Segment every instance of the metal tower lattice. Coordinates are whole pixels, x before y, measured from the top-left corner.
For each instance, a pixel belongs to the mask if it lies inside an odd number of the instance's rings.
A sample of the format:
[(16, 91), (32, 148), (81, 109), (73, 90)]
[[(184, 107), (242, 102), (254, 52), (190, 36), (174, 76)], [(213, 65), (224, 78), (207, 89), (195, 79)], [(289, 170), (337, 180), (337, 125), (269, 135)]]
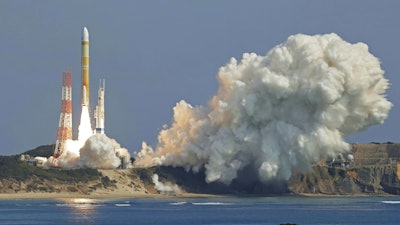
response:
[(60, 157), (64, 151), (65, 141), (72, 138), (72, 76), (71, 72), (63, 72), (62, 91), (62, 99), (61, 110), (58, 129), (57, 136), (56, 145), (53, 157), (56, 158)]

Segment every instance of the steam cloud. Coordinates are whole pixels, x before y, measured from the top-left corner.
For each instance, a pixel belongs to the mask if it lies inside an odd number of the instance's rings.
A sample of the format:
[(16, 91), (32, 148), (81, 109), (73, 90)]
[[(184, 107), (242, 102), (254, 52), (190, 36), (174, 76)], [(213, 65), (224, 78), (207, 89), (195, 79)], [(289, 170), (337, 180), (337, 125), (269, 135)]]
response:
[(233, 57), (227, 65), (220, 67), (217, 78), (220, 86), (218, 92), (209, 102), (209, 107), (194, 107), (184, 101), (180, 101), (174, 108), (174, 119), (171, 127), (162, 129), (158, 137), (158, 144), (155, 150), (144, 142), (141, 151), (137, 154), (135, 166), (142, 167), (157, 165), (178, 166), (196, 172), (204, 168), (207, 182), (217, 181), (229, 184), (235, 179), (245, 179), (245, 176), (253, 176), (258, 180), (266, 183), (273, 180), (288, 180), (293, 172), (301, 172), (308, 171), (313, 163), (325, 156), (333, 156), (350, 150), (349, 145), (343, 140), (343, 136), (360, 131), (371, 125), (383, 123), (392, 105), (384, 96), (389, 83), (384, 77), (379, 60), (370, 53), (366, 44), (362, 43), (351, 44), (343, 40), (336, 34), (317, 35), (313, 36), (300, 34), (291, 36), (282, 44), (275, 47), (265, 56), (260, 56), (253, 53), (245, 53), (239, 63)]
[(181, 191), (179, 187), (175, 184), (173, 185), (169, 183), (165, 183), (165, 184), (160, 181), (159, 182), (159, 178), (158, 174), (153, 174), (152, 179), (152, 180), (155, 185), (156, 190), (160, 191), (162, 193), (167, 193), (165, 194), (172, 193), (180, 193)]
[(80, 168), (107, 169), (114, 169), (121, 165), (121, 159), (118, 157), (124, 157), (125, 161), (130, 160), (130, 154), (128, 150), (120, 146), (117, 141), (108, 137), (104, 134), (97, 134), (93, 135), (93, 131), (91, 127), (89, 111), (87, 106), (82, 106), (81, 118), (79, 128), (78, 140), (66, 140), (63, 153), (60, 158), (54, 159), (52, 156), (48, 159), (41, 157), (37, 158), (44, 162), (44, 167), (56, 166), (67, 169)]
[(114, 169), (121, 165), (121, 159), (118, 157), (125, 157), (126, 160), (130, 160), (130, 155), (127, 149), (121, 147), (115, 140), (108, 137), (104, 134), (96, 134), (89, 137), (84, 144), (80, 149), (76, 147), (77, 145), (74, 140), (67, 140), (66, 147), (62, 156), (56, 159), (51, 157), (47, 160), (48, 166), (58, 166), (65, 169), (82, 168), (105, 169)]

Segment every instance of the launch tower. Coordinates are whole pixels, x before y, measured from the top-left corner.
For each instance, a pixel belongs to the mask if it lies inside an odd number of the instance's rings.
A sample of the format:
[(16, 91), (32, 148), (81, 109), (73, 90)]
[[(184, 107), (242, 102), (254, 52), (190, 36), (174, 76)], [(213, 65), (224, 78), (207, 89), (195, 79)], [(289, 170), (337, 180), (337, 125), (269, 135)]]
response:
[(63, 72), (62, 89), (62, 99), (61, 110), (58, 129), (57, 136), (56, 145), (53, 157), (57, 158), (61, 156), (64, 150), (65, 141), (72, 138), (72, 76), (71, 72)]

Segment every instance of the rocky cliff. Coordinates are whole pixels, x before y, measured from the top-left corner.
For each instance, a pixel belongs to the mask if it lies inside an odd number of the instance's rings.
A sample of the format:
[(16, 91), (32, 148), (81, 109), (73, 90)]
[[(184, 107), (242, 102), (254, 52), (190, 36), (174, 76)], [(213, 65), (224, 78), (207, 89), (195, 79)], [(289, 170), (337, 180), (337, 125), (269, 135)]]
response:
[(354, 168), (342, 169), (344, 168), (333, 168), (322, 166), (314, 166), (313, 171), (305, 174), (296, 174), (291, 177), (288, 184), (290, 189), (293, 193), (304, 194), (350, 195), (360, 195), (364, 194), (368, 195), (393, 194), (397, 195), (400, 194), (400, 181), (397, 172), (397, 166), (389, 165), (371, 165), (369, 166), (362, 166)]
[(349, 165), (345, 167), (337, 167), (318, 165), (313, 166), (312, 172), (304, 174), (294, 174), (289, 181), (289, 188), (293, 193), (322, 194), (396, 194), (400, 194), (400, 144), (387, 143), (353, 144), (350, 154), (352, 154), (353, 158)]

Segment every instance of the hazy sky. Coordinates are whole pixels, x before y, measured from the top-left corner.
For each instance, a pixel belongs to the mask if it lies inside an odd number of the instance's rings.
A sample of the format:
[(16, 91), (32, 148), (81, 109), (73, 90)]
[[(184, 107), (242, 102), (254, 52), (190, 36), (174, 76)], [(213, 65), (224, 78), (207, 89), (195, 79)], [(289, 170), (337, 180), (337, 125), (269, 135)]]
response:
[(87, 26), (90, 34), (90, 54), (91, 104), (92, 110), (97, 102), (97, 91), (100, 78), (106, 78), (106, 133), (132, 152), (140, 150), (142, 140), (155, 146), (158, 133), (164, 124), (170, 125), (172, 120), (172, 109), (179, 100), (184, 100), (193, 105), (207, 105), (209, 99), (217, 92), (218, 84), (216, 78), (217, 70), (233, 57), (240, 60), (244, 52), (254, 52), (263, 56), (274, 46), (283, 42), (291, 35), (299, 33), (312, 34), (336, 33), (350, 43), (363, 42), (368, 44), (370, 52), (381, 60), (385, 76), (392, 83), (387, 97), (394, 105), (385, 123), (371, 127), (361, 133), (345, 138), (350, 142), (400, 142), (398, 130), (400, 123), (399, 111), (400, 61), (398, 56), (400, 51), (400, 1), (348, 1), (310, 1), (235, 1), (231, 0), (203, 1), (36, 1), (15, 1), (1, 0), (0, 6), (0, 99), (2, 104), (0, 112), (0, 132), (1, 138), (0, 155), (18, 154), (42, 145), (55, 143), (61, 104), (61, 80), (63, 71), (71, 70), (73, 78), (73, 110), (74, 138), (77, 134), (77, 127), (80, 116), (80, 60), (82, 27)]

